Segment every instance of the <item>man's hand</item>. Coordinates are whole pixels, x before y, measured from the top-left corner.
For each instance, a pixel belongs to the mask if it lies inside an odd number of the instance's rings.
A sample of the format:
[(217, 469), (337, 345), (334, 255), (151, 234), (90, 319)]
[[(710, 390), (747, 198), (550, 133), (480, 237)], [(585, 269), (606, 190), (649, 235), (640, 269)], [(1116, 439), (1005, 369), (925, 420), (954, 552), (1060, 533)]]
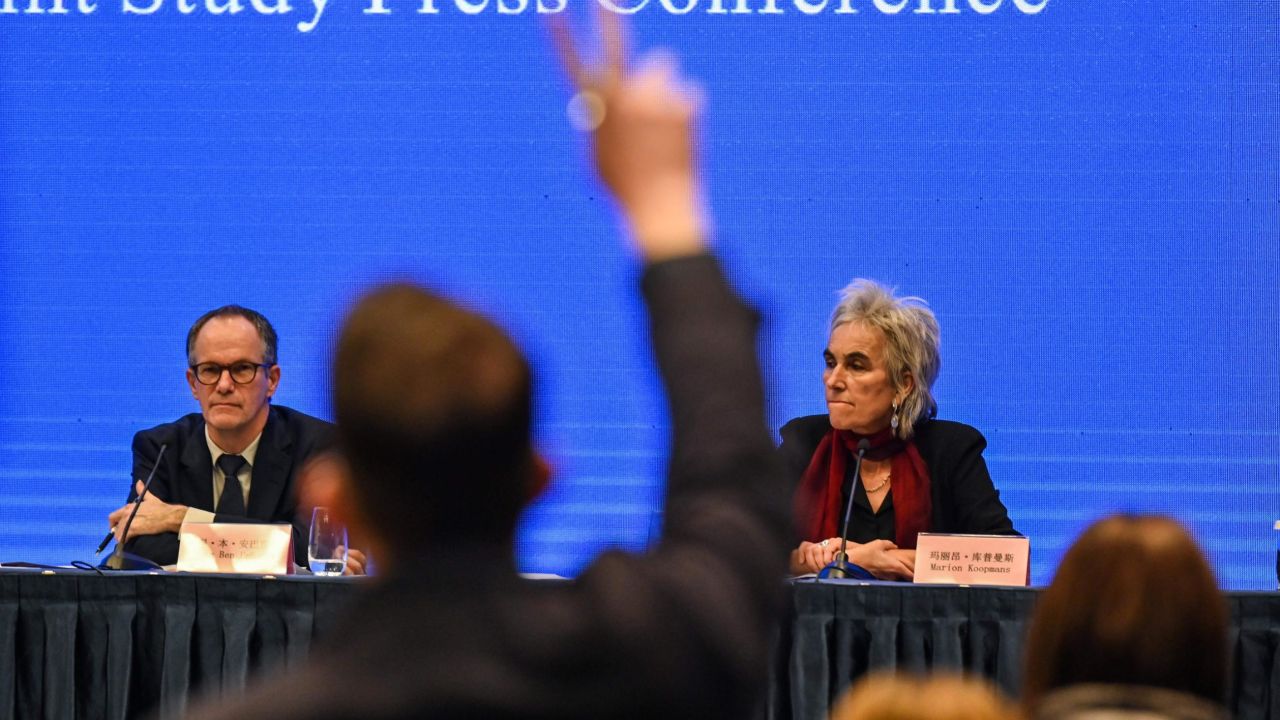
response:
[(551, 29), (566, 69), (579, 92), (574, 101), (592, 115), (595, 162), (601, 178), (620, 204), (642, 254), (648, 262), (701, 253), (704, 248), (705, 229), (693, 157), (692, 125), (700, 104), (698, 88), (679, 79), (675, 58), (666, 54), (651, 53), (633, 70), (627, 69), (624, 30), (617, 14), (601, 10), (597, 16), (602, 38), (603, 64), (589, 68), (580, 57), (565, 20), (558, 15), (551, 21)]
[[(166, 503), (149, 492), (143, 499), (137, 513), (129, 529), (130, 536), (150, 535), (178, 531), (189, 507), (182, 505)], [(133, 503), (129, 503), (109, 514), (109, 526), (115, 534), (117, 543), (125, 542), (123, 535), (125, 523), (132, 511)], [(140, 495), (145, 487), (141, 481), (136, 481), (135, 492)]]
[(347, 553), (346, 566), (344, 570), (344, 575), (366, 575), (367, 557), (363, 552), (354, 548), (348, 548)]

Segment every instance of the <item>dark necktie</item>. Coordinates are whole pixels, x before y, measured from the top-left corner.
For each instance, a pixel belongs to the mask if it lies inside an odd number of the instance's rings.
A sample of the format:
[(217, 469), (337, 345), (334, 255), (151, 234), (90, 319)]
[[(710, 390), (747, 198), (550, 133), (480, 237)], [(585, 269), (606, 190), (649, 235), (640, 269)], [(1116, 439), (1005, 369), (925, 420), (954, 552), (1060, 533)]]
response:
[(242, 517), (246, 515), (243, 490), (238, 476), (248, 464), (244, 458), (238, 455), (223, 454), (216, 463), (225, 476), (224, 486), (217, 507), (217, 513)]

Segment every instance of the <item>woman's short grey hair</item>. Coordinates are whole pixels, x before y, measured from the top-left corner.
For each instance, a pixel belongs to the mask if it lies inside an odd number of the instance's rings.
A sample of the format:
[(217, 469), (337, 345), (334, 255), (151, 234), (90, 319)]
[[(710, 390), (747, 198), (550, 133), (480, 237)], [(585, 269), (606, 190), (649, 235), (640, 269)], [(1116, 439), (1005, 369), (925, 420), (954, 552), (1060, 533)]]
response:
[(916, 423), (936, 415), (936, 404), (931, 390), (940, 369), (940, 329), (936, 318), (923, 299), (916, 297), (897, 297), (892, 289), (868, 279), (856, 279), (839, 293), (840, 299), (832, 314), (830, 327), (832, 331), (845, 324), (857, 322), (879, 330), (885, 339), (884, 361), (893, 386), (900, 391), (905, 385), (908, 375), (914, 378), (914, 386), (896, 408), (897, 434), (903, 440), (911, 437)]

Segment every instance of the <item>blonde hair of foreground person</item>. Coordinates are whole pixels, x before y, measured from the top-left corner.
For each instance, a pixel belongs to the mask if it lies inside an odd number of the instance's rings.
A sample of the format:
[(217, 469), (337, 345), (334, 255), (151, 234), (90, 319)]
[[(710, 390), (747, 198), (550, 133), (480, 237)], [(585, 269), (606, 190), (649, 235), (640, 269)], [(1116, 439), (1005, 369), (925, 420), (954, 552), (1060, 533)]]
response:
[(1017, 706), (984, 681), (952, 674), (921, 676), (876, 673), (867, 676), (857, 683), (838, 701), (831, 714), (831, 720), (1017, 720), (1021, 718)]

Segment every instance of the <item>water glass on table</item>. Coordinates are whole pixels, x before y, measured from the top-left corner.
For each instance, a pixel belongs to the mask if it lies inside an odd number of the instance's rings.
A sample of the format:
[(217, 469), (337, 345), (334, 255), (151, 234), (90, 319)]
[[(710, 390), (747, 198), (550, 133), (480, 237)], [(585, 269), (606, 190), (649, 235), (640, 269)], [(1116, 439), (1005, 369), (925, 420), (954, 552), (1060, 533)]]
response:
[(313, 510), (308, 549), (308, 556), (310, 568), (313, 574), (319, 576), (339, 576), (343, 574), (346, 566), (348, 537), (345, 526), (333, 519), (328, 508), (318, 507)]

